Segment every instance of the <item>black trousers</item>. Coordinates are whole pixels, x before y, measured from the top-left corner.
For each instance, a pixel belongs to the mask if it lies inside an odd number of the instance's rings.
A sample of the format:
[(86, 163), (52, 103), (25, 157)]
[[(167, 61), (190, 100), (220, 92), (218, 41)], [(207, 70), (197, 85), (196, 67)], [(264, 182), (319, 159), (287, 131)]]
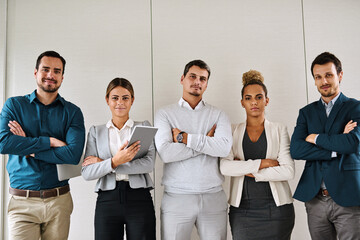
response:
[(156, 240), (155, 225), (155, 213), (152, 198), (150, 193), (150, 189), (146, 188), (134, 189), (130, 188), (129, 183), (125, 181), (121, 181), (116, 183), (116, 189), (109, 191), (99, 191), (96, 204), (95, 217), (95, 240), (120, 240), (124, 239), (124, 225), (126, 230), (126, 238), (129, 240)]

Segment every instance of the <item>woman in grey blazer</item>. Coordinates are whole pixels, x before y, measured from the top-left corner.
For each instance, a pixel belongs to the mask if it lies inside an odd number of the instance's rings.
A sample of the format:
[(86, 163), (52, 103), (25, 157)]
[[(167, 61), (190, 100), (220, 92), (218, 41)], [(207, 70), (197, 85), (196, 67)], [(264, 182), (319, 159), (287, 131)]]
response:
[(132, 85), (128, 80), (121, 78), (115, 78), (109, 84), (106, 91), (106, 101), (112, 113), (112, 117), (107, 124), (91, 127), (88, 134), (84, 161), (82, 171), (82, 175), (85, 180), (91, 180), (98, 179), (95, 190), (98, 194), (95, 213), (95, 240), (112, 240), (123, 239), (125, 225), (127, 240), (150, 240), (155, 239), (155, 213), (152, 199), (150, 191), (153, 187), (153, 183), (148, 173), (153, 171), (155, 159), (155, 148), (153, 143), (146, 154), (143, 158), (133, 159), (140, 147), (139, 142), (137, 142), (125, 149), (134, 126), (139, 125), (151, 126), (148, 121), (140, 122), (135, 122), (129, 118), (129, 112), (134, 101), (134, 91)]
[(270, 122), (265, 119), (265, 108), (268, 103), (267, 90), (263, 82), (263, 77), (259, 72), (252, 70), (244, 74), (241, 105), (245, 108), (247, 117), (246, 123), (237, 124), (233, 126), (233, 147), (228, 157), (221, 159), (220, 170), (224, 175), (231, 176), (230, 195), (229, 204), (230, 202), (229, 220), (234, 240), (261, 240), (266, 239), (289, 240), (294, 224), (294, 212), (292, 194), (287, 180), (294, 178), (294, 162), (290, 155), (289, 146), (290, 140), (285, 126), (279, 123)]

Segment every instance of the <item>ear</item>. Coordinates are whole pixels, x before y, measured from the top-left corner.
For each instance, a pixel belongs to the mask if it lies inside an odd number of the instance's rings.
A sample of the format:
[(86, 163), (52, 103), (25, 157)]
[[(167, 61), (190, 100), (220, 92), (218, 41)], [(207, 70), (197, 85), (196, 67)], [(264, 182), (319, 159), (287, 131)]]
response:
[(131, 105), (133, 105), (135, 98), (136, 97), (132, 97), (132, 100)]
[(184, 75), (181, 76), (181, 81), (180, 81), (182, 85), (183, 83)]
[(34, 71), (34, 77), (36, 78), (38, 70), (35, 68)]
[(241, 100), (241, 105), (244, 109), (245, 108), (243, 102), (242, 98)]
[(343, 76), (343, 72), (342, 70), (339, 74), (339, 83), (341, 83)]
[(106, 97), (105, 98), (107, 105), (109, 105), (109, 99), (110, 98)]
[(266, 101), (265, 106), (267, 106), (269, 102), (269, 98), (267, 97), (266, 96)]

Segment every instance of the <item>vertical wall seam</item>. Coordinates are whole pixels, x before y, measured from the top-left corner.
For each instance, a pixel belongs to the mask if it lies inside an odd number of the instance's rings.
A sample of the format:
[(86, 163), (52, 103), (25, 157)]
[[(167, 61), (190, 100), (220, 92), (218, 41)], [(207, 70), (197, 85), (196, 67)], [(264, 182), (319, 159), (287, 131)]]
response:
[(304, 8), (304, 0), (301, 0), (302, 18), (302, 23), (303, 39), (304, 55), (305, 73), (306, 92), (306, 99), (308, 105), (309, 103), (309, 97), (308, 80), (307, 63), (306, 43), (305, 29), (305, 25)]
[[(3, 55), (1, 56), (3, 59), (3, 67), (2, 65), (3, 70), (2, 79), (3, 79), (2, 86), (3, 87), (2, 92), (2, 103), (5, 103), (6, 98), (6, 94), (7, 60), (7, 47), (8, 25), (8, 1), (4, 0), (4, 9), (3, 13), (4, 13), (3, 19), (4, 21), (3, 25), (5, 29), (4, 30), (4, 35), (3, 40), (4, 42), (2, 47), (4, 50)], [(1, 185), (0, 190), (1, 188), (0, 209), (0, 213), (1, 223), (0, 227), (1, 233), (0, 235), (1, 239), (6, 239), (5, 236), (5, 184), (5, 173), (6, 175), (5, 168), (5, 155), (1, 155), (0, 162), (1, 160), (1, 173), (0, 171), (1, 182), (0, 180)]]
[[(150, 0), (150, 41), (151, 59), (151, 85), (152, 85), (151, 89), (152, 95), (151, 94), (152, 102), (151, 100), (152, 106), (152, 123), (154, 124), (155, 113), (154, 100), (154, 66), (153, 61), (154, 63), (153, 46), (153, 7), (152, 9), (153, 4), (152, 0)], [(154, 186), (156, 186), (156, 170), (154, 167), (153, 174), (153, 178)], [(154, 206), (156, 203), (156, 195), (154, 191)]]

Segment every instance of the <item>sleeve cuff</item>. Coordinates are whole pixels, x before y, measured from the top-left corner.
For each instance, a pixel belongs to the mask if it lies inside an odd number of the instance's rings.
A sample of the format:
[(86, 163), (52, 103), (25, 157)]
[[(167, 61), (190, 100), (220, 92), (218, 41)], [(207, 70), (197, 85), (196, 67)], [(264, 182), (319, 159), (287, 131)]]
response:
[(192, 134), (187, 133), (187, 142), (186, 146), (190, 148), (191, 148), (192, 140)]
[(318, 133), (315, 137), (314, 141), (315, 143), (316, 146), (317, 144), (317, 139), (319, 135)]

